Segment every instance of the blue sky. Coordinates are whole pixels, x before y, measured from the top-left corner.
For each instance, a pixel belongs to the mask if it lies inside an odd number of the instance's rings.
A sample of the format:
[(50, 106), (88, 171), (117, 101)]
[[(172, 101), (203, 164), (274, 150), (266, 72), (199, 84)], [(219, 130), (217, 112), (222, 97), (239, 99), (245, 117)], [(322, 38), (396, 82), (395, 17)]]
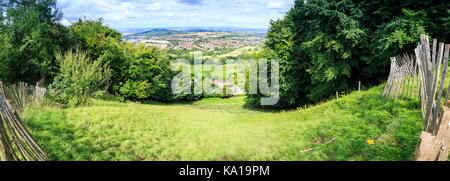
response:
[(272, 19), (282, 18), (293, 4), (293, 0), (58, 0), (58, 5), (64, 14), (62, 21), (63, 24), (67, 24), (80, 18), (96, 19), (103, 17), (105, 23), (111, 27), (119, 30), (130, 29), (161, 28), (164, 27), (229, 27), (250, 28), (263, 29), (268, 28), (269, 22)]

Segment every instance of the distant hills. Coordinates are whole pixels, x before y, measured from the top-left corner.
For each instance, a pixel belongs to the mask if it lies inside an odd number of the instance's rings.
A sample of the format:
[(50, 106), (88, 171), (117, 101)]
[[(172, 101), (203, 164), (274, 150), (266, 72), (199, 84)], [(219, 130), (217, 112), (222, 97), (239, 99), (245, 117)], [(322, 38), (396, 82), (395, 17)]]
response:
[(155, 36), (164, 36), (178, 34), (188, 33), (185, 31), (181, 31), (165, 29), (154, 29), (150, 30), (137, 33), (132, 34), (134, 35), (138, 35)]
[(136, 35), (157, 36), (161, 36), (178, 34), (182, 34), (196, 32), (220, 32), (239, 33), (260, 34), (262, 35), (266, 33), (267, 29), (255, 29), (243, 28), (221, 27), (207, 27), (203, 28), (195, 27), (184, 27), (182, 28), (179, 27), (175, 28), (157, 28), (148, 30), (138, 29), (131, 29), (120, 31), (123, 33), (130, 35)]

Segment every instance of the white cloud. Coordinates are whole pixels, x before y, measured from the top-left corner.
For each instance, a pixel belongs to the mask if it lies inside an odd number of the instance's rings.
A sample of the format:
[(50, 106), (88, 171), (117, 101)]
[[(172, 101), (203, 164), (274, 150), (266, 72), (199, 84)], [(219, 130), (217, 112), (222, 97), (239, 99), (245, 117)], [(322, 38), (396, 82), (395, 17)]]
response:
[(254, 11), (254, 8), (252, 8), (246, 7), (248, 8), (244, 8), (243, 11), (244, 12), (250, 12)]
[[(283, 17), (285, 12), (292, 6), (294, 0), (241, 0), (209, 1), (203, 0), (195, 6), (189, 5), (185, 3), (178, 3), (174, 0), (79, 0), (75, 1), (71, 0), (58, 0), (58, 5), (64, 14), (62, 22), (67, 25), (79, 18), (97, 19), (103, 17), (105, 23), (116, 29), (125, 28), (169, 27), (186, 26), (241, 26), (258, 28), (267, 27), (269, 23), (270, 19), (275, 19)], [(186, 0), (185, 2), (191, 2), (191, 0)]]
[(285, 0), (281, 1), (272, 1), (267, 4), (267, 7), (271, 9), (282, 9), (287, 8), (293, 5), (295, 3), (291, 0)]
[(62, 25), (67, 26), (69, 26), (73, 24), (73, 22), (66, 19), (64, 19), (60, 21)]
[(169, 17), (174, 16), (174, 13), (170, 12), (166, 12), (165, 15)]
[(160, 2), (157, 2), (153, 3), (149, 5), (148, 5), (146, 9), (150, 11), (156, 11), (161, 9), (161, 3)]
[(267, 6), (268, 6), (268, 8), (276, 9), (277, 8), (282, 8), (283, 7), (285, 3), (281, 1), (276, 1), (278, 2), (269, 2)]

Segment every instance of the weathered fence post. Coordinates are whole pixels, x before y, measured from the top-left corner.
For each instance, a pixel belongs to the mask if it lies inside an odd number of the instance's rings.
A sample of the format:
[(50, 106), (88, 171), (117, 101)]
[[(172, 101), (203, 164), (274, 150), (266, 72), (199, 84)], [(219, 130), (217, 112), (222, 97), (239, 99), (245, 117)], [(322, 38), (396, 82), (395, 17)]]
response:
[(430, 161), (441, 160), (447, 160), (448, 154), (450, 135), (449, 120), (450, 122), (450, 108), (446, 107), (442, 107), (442, 98), (446, 104), (450, 94), (450, 83), (444, 98), (444, 92), (445, 80), (449, 63), (448, 61), (450, 48), (450, 44), (439, 43), (437, 39), (433, 39), (432, 46), (430, 46), (430, 41), (428, 36), (420, 35), (420, 42), (415, 50), (415, 57), (411, 57), (407, 55), (400, 57), (391, 57), (391, 71), (382, 95), (387, 98), (400, 99), (410, 98), (415, 99), (419, 98), (419, 107), (422, 113), (422, 120), (424, 124), (424, 130), (421, 135), (421, 141), (416, 151), (416, 160), (426, 160)]
[[(18, 85), (6, 86), (0, 81), (0, 161), (14, 161), (18, 160), (31, 161), (42, 161), (49, 160), (43, 150), (34, 139), (23, 123), (18, 114), (18, 112), (22, 111), (34, 98), (28, 94), (31, 87), (30, 85), (23, 83), (19, 83)], [(41, 97), (38, 99), (42, 101), (45, 94), (45, 88), (42, 88), (39, 93)]]
[(429, 132), (423, 131), (421, 135), (421, 140), (417, 149), (415, 159), (417, 161), (448, 161), (448, 153), (450, 141), (450, 108), (444, 106), (443, 109), (444, 110), (439, 129), (436, 136)]

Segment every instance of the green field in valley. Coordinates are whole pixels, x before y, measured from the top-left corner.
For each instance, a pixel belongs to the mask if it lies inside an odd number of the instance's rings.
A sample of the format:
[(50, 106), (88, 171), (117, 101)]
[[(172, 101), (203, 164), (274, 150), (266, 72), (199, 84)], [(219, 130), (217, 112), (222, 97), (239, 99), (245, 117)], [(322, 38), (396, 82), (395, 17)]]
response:
[[(142, 103), (111, 101), (92, 99), (89, 106), (73, 108), (41, 107), (29, 107), (21, 116), (33, 135), (46, 152), (51, 160), (200, 160), (351, 160), (413, 160), (415, 148), (418, 142), (420, 133), (423, 128), (418, 107), (418, 100), (383, 101), (381, 95), (384, 84), (365, 91), (351, 93), (338, 99), (304, 109), (284, 111), (269, 111), (244, 108), (245, 97), (236, 97), (228, 99), (212, 98), (190, 103), (167, 104), (154, 102)], [(374, 144), (369, 144), (367, 140), (374, 140)]]

